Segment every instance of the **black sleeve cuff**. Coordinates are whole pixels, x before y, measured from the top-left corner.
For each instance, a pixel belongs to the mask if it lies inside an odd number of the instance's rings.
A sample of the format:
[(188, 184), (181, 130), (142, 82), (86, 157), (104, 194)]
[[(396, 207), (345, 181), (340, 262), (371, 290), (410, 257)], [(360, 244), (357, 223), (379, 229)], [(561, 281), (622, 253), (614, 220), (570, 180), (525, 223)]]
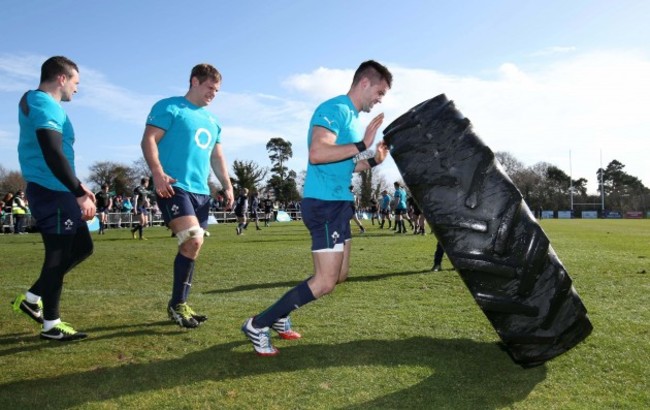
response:
[(71, 192), (75, 195), (74, 196), (78, 198), (83, 196), (86, 195), (86, 191), (83, 188), (80, 181), (77, 180), (78, 184)]

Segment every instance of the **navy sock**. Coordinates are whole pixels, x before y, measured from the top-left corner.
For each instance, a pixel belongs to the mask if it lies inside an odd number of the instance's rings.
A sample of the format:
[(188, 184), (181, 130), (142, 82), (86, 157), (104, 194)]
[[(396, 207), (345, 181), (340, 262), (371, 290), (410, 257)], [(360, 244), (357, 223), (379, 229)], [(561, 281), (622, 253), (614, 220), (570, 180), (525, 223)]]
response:
[(187, 301), (189, 298), (189, 296), (192, 284), (194, 268), (194, 261), (192, 261), (191, 264), (191, 268), (188, 274), (187, 279), (184, 284), (184, 286), (183, 301)]
[(175, 306), (186, 301), (185, 296), (189, 294), (189, 288), (191, 285), (191, 278), (194, 266), (194, 260), (186, 257), (179, 253), (176, 256), (174, 263), (174, 276), (172, 294), (170, 302), (170, 306)]
[(316, 299), (315, 298), (306, 281), (304, 281), (289, 291), (283, 296), (273, 305), (263, 312), (253, 318), (252, 325), (257, 328), (269, 327), (280, 318), (285, 317), (294, 310)]

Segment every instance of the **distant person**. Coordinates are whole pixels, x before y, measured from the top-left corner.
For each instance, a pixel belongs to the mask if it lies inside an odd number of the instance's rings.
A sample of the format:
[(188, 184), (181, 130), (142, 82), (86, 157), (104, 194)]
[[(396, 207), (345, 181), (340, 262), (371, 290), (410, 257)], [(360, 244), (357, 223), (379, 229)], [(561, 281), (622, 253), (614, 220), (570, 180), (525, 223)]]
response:
[(113, 206), (113, 201), (111, 196), (109, 192), (109, 188), (108, 184), (102, 184), (101, 190), (95, 193), (96, 201), (97, 211), (99, 218), (99, 229), (98, 234), (105, 234), (105, 229), (108, 224), (108, 214)]
[(352, 206), (353, 208), (352, 220), (355, 222), (359, 229), (361, 234), (365, 233), (365, 229), (362, 224), (358, 217), (359, 201), (358, 197), (354, 191), (354, 187), (351, 185), (349, 189), (353, 196)]
[[(14, 225), (12, 211), (13, 193), (7, 192), (3, 198), (3, 213), (4, 217), (0, 222), (5, 225), (9, 233), (13, 233)], [(3, 232), (1, 233), (7, 233), (4, 226), (2, 226)]]
[(264, 226), (266, 227), (270, 226), (270, 222), (272, 221), (273, 213), (273, 202), (269, 195), (267, 193), (267, 195), (263, 202), (264, 214)]
[(246, 225), (246, 217), (248, 210), (248, 192), (249, 192), (247, 188), (241, 188), (238, 196), (235, 202), (234, 212), (236, 216), (238, 225), (237, 224), (236, 231), (237, 235), (241, 235)]
[(370, 206), (371, 222), (373, 226), (375, 223), (375, 218), (377, 221), (379, 225), (379, 215), (378, 202), (374, 194), (370, 200)]
[(126, 196), (123, 198), (122, 205), (122, 212), (130, 214), (133, 210), (133, 205), (131, 201), (131, 197), (130, 196)]
[(394, 182), (395, 193), (394, 194), (395, 223), (396, 233), (407, 233), (406, 226), (405, 228), (404, 220), (407, 216), (407, 212), (408, 212), (406, 199), (407, 197), (405, 190), (401, 186), (399, 182)]
[(383, 121), (383, 113), (370, 121), (364, 132), (359, 119), (360, 112), (370, 112), (374, 105), (380, 102), (391, 86), (392, 76), (386, 67), (374, 61), (365, 61), (356, 71), (348, 93), (326, 101), (319, 106), (312, 117), (307, 137), (308, 157), (307, 172), (304, 187), (304, 198), (301, 206), (303, 221), (310, 232), (312, 240), (312, 258), (315, 274), (289, 291), (270, 307), (245, 321), (242, 330), (252, 344), (257, 354), (263, 356), (274, 356), (279, 352), (271, 343), (269, 328), (273, 328), (283, 339), (297, 339), (302, 336), (293, 330), (289, 316), (292, 311), (332, 291), (337, 284), (346, 280), (348, 274), (351, 245), (350, 219), (352, 218), (354, 197), (348, 188), (354, 172), (360, 172), (380, 164), (388, 154), (388, 148), (382, 141), (377, 145), (374, 157), (354, 162), (354, 158), (373, 144), (377, 132)]
[(5, 214), (5, 209), (4, 211), (5, 204), (3, 200), (0, 200), (0, 230), (1, 228), (0, 234), (4, 234)]
[(138, 218), (136, 225), (131, 230), (132, 237), (136, 240), (136, 231), (137, 233), (137, 237), (141, 240), (147, 240), (143, 233), (144, 228), (148, 226), (149, 220), (149, 209), (151, 205), (149, 197), (151, 193), (149, 190), (149, 177), (142, 177), (140, 183), (141, 184), (134, 189), (133, 202), (133, 211)]
[(25, 227), (27, 215), (29, 211), (26, 201), (24, 192), (20, 190), (16, 192), (13, 198), (12, 205), (12, 212), (14, 223), (14, 234), (23, 234), (26, 232)]
[(256, 230), (261, 230), (260, 226), (259, 225), (259, 213), (260, 201), (258, 196), (258, 192), (253, 192), (253, 193), (250, 200), (250, 219), (251, 219), (255, 222)]
[(206, 108), (212, 101), (220, 89), (222, 77), (216, 68), (208, 64), (197, 64), (192, 70), (189, 79), (189, 89), (185, 95), (163, 99), (154, 104), (148, 117), (141, 145), (144, 157), (151, 171), (156, 192), (158, 205), (164, 221), (178, 240), (178, 250), (173, 265), (173, 279), (172, 294), (167, 306), (168, 317), (180, 326), (186, 328), (195, 328), (207, 320), (207, 316), (195, 312), (187, 302), (192, 284), (195, 264), (204, 240), (204, 232), (207, 227), (210, 203), (210, 191), (208, 180), (212, 169), (223, 188), (226, 208), (230, 209), (234, 201), (227, 163), (221, 145), (221, 126), (219, 120)]
[(380, 202), (380, 214), (381, 220), (380, 225), (380, 229), (384, 229), (385, 222), (388, 221), (388, 229), (391, 229), (391, 198), (387, 190), (382, 190), (382, 196)]
[(426, 222), (425, 217), (420, 208), (413, 197), (409, 197), (407, 201), (409, 205), (409, 209), (412, 214), (412, 218), (414, 222), (413, 232), (415, 235), (419, 234), (424, 235), (426, 234), (425, 230)]
[(19, 117), (20, 133), (18, 149), (20, 165), (23, 177), (27, 183), (26, 194), (44, 243), (45, 256), (39, 277), (29, 290), (15, 298), (12, 306), (15, 311), (24, 313), (42, 326), (41, 338), (62, 341), (67, 341), (85, 338), (86, 334), (78, 331), (60, 319), (59, 305), (64, 275), (93, 253), (93, 242), (86, 222), (96, 216), (95, 195), (83, 185), (75, 175), (74, 152), (73, 146), (75, 137), (71, 121), (59, 103), (71, 101), (79, 83), (79, 69), (74, 62), (65, 57), (58, 56), (47, 59), (41, 67), (41, 77), (38, 89), (26, 92), (19, 102)]

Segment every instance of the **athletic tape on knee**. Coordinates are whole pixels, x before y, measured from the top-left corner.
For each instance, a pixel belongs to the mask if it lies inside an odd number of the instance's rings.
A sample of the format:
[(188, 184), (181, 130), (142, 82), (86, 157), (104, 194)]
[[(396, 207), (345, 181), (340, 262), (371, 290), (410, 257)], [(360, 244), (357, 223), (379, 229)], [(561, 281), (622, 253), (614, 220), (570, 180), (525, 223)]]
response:
[(202, 238), (204, 234), (204, 230), (198, 226), (194, 226), (176, 233), (176, 238), (177, 236), (179, 246), (191, 238), (200, 237)]

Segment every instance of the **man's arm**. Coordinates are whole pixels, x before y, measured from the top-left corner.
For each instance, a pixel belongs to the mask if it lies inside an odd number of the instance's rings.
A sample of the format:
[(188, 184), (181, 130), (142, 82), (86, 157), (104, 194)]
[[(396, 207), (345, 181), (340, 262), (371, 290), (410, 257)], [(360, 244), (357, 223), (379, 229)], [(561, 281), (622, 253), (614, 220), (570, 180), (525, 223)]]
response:
[(210, 158), (212, 169), (223, 188), (225, 196), (225, 209), (231, 209), (234, 202), (234, 196), (232, 184), (230, 180), (225, 157), (220, 143), (215, 144), (215, 145)]
[(81, 210), (83, 219), (88, 220), (92, 219), (96, 212), (95, 199), (95, 195), (84, 186), (74, 174), (72, 168), (62, 150), (62, 142), (63, 138), (61, 133), (50, 129), (38, 129), (36, 132), (37, 139), (45, 160), (46, 164), (56, 178), (73, 193)]
[(38, 129), (36, 133), (38, 141), (40, 147), (45, 161), (48, 167), (56, 178), (77, 197), (85, 196), (85, 191), (81, 188), (81, 183), (75, 175), (69, 163), (62, 150), (62, 134), (57, 131), (49, 129)]
[(165, 130), (150, 125), (146, 125), (141, 143), (144, 158), (152, 172), (154, 184), (158, 195), (164, 198), (168, 198), (175, 194), (171, 184), (176, 183), (175, 179), (165, 174), (159, 159), (158, 143), (164, 136)]
[(360, 172), (371, 168), (380, 164), (384, 161), (388, 154), (388, 147), (383, 140), (377, 144), (376, 148), (375, 157), (358, 161), (355, 166), (354, 172)]
[[(309, 148), (309, 161), (313, 164), (321, 164), (341, 161), (352, 157), (361, 152), (355, 143), (336, 145), (336, 136), (333, 132), (326, 128), (318, 126), (313, 126), (312, 133), (311, 144)], [(377, 132), (383, 121), (384, 116), (383, 113), (375, 117), (367, 127), (364, 136), (363, 143), (366, 148), (370, 147), (373, 143)]]

